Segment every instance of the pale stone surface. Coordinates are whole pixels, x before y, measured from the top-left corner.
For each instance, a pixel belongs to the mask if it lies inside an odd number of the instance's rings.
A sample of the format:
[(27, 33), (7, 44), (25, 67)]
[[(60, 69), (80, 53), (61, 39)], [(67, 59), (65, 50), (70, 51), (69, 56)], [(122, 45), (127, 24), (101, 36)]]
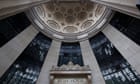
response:
[(15, 37), (3, 46), (0, 48), (0, 78), (4, 73), (10, 66), (18, 57), (28, 45), (37, 34), (39, 32), (32, 26), (30, 26), (27, 28), (22, 32)]
[(0, 9), (4, 8), (17, 6), (22, 5), (24, 5), (37, 2), (38, 3), (42, 1), (51, 1), (49, 0), (0, 0)]
[(110, 2), (111, 3), (124, 5), (128, 6), (137, 7), (135, 6), (137, 1), (135, 0), (99, 0), (101, 1)]
[(105, 84), (105, 82), (101, 72), (98, 64), (94, 54), (92, 50), (91, 45), (90, 45), (88, 40), (80, 42), (81, 49), (84, 63), (85, 65), (89, 65), (92, 71), (92, 84)]
[(137, 1), (135, 0), (91, 0), (94, 2), (102, 4), (108, 6), (112, 9), (116, 11), (118, 11), (126, 14), (137, 18), (140, 18), (140, 12), (136, 6)]
[(140, 57), (140, 46), (138, 45), (133, 41), (119, 31), (112, 26), (110, 25), (109, 25), (102, 31), (113, 44), (116, 48), (122, 55), (132, 66), (133, 67), (135, 68), (138, 73), (140, 73), (140, 59), (139, 61)]
[(33, 6), (38, 5), (42, 3), (44, 3), (49, 1), (51, 0), (0, 0), (0, 19), (2, 19), (15, 14), (21, 12), (22, 12), (29, 8)]
[(49, 73), (53, 65), (57, 65), (59, 54), (61, 43), (61, 42), (53, 40), (47, 55), (44, 63), (42, 67), (42, 69), (40, 73), (39, 77), (36, 84), (49, 84), (49, 80), (50, 78), (49, 77)]

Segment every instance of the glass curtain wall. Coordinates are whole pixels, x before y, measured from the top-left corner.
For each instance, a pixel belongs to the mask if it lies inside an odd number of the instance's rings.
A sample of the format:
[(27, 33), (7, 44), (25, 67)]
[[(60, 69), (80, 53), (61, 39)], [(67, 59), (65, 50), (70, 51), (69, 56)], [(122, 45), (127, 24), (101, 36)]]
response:
[(59, 57), (58, 66), (60, 66), (64, 64), (68, 64), (69, 61), (71, 61), (75, 64), (80, 64), (78, 65), (83, 66), (83, 62), (82, 55), (80, 47), (80, 45), (77, 41), (77, 43), (65, 43), (63, 42), (61, 46)]
[(111, 25), (113, 26), (128, 37), (129, 38), (135, 42), (139, 45), (140, 45), (140, 19), (134, 18), (136, 17), (132, 17), (128, 15), (126, 15), (118, 12), (117, 11), (110, 22)]
[(19, 57), (11, 66), (6, 72), (0, 79), (0, 84), (35, 84), (39, 75), (41, 68), (47, 53), (49, 48), (51, 44), (51, 39), (47, 38), (47, 37), (40, 33), (32, 40), (32, 41)]
[(106, 84), (140, 84), (140, 77), (139, 75), (131, 66), (123, 57), (116, 49), (112, 44), (103, 34), (104, 33), (101, 33), (97, 34), (94, 38), (93, 36), (90, 40), (90, 43), (97, 60), (100, 67), (100, 69), (104, 78), (106, 82)]
[(24, 14), (26, 13), (20, 13), (15, 15), (2, 20), (0, 20), (0, 47), (1, 47), (6, 43), (13, 38), (18, 34), (21, 32), (31, 24), (26, 15)]

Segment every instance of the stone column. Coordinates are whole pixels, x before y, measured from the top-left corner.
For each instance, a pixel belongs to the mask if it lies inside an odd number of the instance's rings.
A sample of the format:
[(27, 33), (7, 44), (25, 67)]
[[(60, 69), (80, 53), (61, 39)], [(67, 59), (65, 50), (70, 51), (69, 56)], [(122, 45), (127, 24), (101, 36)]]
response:
[(57, 65), (58, 61), (59, 54), (61, 43), (61, 42), (53, 40), (51, 44), (51, 46), (45, 59), (45, 61), (42, 67), (42, 69), (40, 73), (39, 77), (36, 84), (50, 84), (49, 81), (50, 77), (49, 79), (49, 73), (53, 65)]
[(122, 33), (109, 24), (106, 28), (102, 31), (105, 35), (112, 43), (116, 48), (122, 55), (132, 66), (133, 68), (134, 66), (134, 70), (135, 68), (137, 72), (140, 73), (140, 46), (138, 45)]
[(126, 14), (137, 18), (140, 18), (140, 12), (136, 6), (137, 1), (135, 0), (90, 0), (92, 1), (100, 4), (105, 5), (116, 11), (118, 11)]
[(22, 32), (15, 37), (7, 43), (2, 47), (0, 49), (0, 78), (4, 73), (8, 68), (9, 68), (12, 63), (13, 65), (13, 63), (23, 51), (28, 45), (32, 40), (38, 33), (38, 31), (32, 26), (30, 26), (27, 28)]
[(13, 15), (17, 13), (25, 11), (26, 9), (30, 9), (29, 8), (40, 4), (43, 3), (50, 1), (51, 0), (0, 0), (0, 19), (2, 19), (9, 16)]
[(92, 84), (105, 84), (105, 81), (103, 77), (98, 64), (94, 54), (92, 50), (91, 46), (89, 42), (89, 40), (84, 41), (80, 42), (81, 49), (84, 62), (85, 65), (89, 65), (92, 71)]

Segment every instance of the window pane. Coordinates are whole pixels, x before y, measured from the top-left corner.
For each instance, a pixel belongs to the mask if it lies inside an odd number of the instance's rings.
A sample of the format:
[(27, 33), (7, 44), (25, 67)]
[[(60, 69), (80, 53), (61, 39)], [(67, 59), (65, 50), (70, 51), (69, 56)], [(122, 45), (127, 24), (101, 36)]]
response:
[(79, 65), (83, 66), (82, 54), (81, 53), (80, 44), (78, 43), (62, 43), (61, 49), (60, 50), (59, 59), (58, 66), (60, 66), (64, 64), (68, 64), (69, 61), (71, 61), (75, 64), (79, 64)]
[(19, 57), (11, 66), (1, 78), (0, 80), (0, 84), (35, 84), (39, 75), (41, 68), (47, 53), (51, 43), (51, 39), (47, 38), (47, 37), (40, 33), (32, 40), (32, 41)]
[(121, 13), (117, 12), (116, 13), (112, 19), (110, 23), (112, 26), (113, 26), (128, 37), (138, 44), (140, 45), (140, 19), (135, 18)]
[(104, 78), (106, 82), (106, 84), (140, 84), (140, 80), (138, 74), (131, 66), (123, 57), (116, 49), (108, 39), (101, 33), (98, 34), (94, 37), (90, 39), (90, 43), (92, 47), (94, 53), (100, 67), (100, 69)]
[(15, 15), (2, 20), (0, 20), (0, 47), (1, 47), (10, 40), (22, 31), (26, 28), (31, 24), (27, 17), (24, 13), (20, 13), (20, 14)]

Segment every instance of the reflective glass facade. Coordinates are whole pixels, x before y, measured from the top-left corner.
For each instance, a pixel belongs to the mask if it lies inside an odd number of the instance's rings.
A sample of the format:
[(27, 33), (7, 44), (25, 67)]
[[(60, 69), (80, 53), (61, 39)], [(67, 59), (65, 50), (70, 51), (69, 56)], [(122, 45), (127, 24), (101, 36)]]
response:
[(49, 48), (51, 44), (51, 39), (47, 38), (47, 37), (40, 33), (32, 40), (32, 41), (19, 57), (11, 66), (1, 78), (0, 80), (0, 84), (35, 84), (39, 75), (41, 68), (47, 53)]
[(120, 31), (120, 32), (124, 34), (129, 38), (133, 40), (135, 42), (140, 45), (140, 19), (134, 18), (136, 17), (132, 17), (128, 15), (127, 15), (117, 12), (116, 12), (112, 19), (111, 18), (110, 24)]
[(90, 39), (91, 46), (95, 55), (97, 60), (100, 67), (100, 69), (104, 78), (106, 82), (106, 84), (140, 84), (140, 81), (138, 73), (134, 70), (131, 66), (123, 57), (116, 49), (108, 39), (101, 33), (98, 34), (94, 37)]
[(1, 47), (6, 43), (13, 38), (18, 34), (21, 32), (31, 24), (26, 15), (24, 14), (26, 13), (20, 13), (15, 15), (2, 20), (0, 20), (0, 47)]
[(83, 62), (82, 55), (80, 47), (80, 44), (78, 43), (62, 43), (60, 51), (59, 58), (58, 66), (60, 66), (64, 64), (68, 64), (69, 61), (71, 61), (75, 64), (79, 64), (79, 65), (83, 66)]

